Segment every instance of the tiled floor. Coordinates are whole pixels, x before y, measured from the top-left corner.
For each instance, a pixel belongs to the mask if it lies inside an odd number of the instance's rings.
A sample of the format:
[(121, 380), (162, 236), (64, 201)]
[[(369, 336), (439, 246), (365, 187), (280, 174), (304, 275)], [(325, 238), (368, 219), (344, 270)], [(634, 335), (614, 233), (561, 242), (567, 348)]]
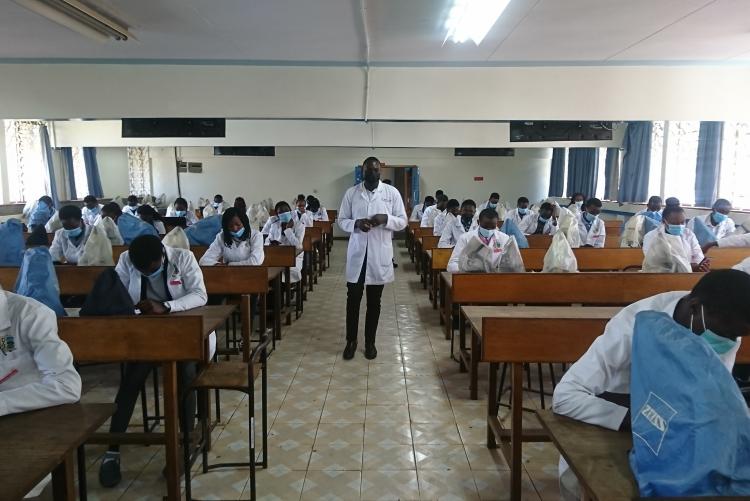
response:
[[(283, 339), (270, 359), (269, 402), (270, 412), (269, 469), (258, 473), (258, 498), (270, 500), (482, 499), (508, 499), (509, 471), (499, 452), (485, 448), (485, 400), (468, 400), (468, 378), (449, 357), (449, 341), (444, 340), (437, 313), (433, 310), (403, 247), (399, 247), (396, 282), (385, 287), (377, 342), (378, 358), (369, 363), (362, 354), (363, 341), (354, 361), (343, 361), (340, 356), (344, 345), (345, 279), (343, 273), (346, 242), (336, 241), (330, 267), (309, 297), (303, 317), (284, 330)], [(115, 489), (102, 489), (98, 484), (99, 457), (104, 448), (91, 446), (89, 450), (89, 499), (157, 500), (166, 493), (162, 476), (163, 454), (158, 447), (123, 446), (123, 483)], [(247, 400), (237, 393), (222, 392), (222, 422), (215, 430), (211, 459), (244, 460), (247, 454)], [(524, 444), (524, 499), (558, 500), (557, 455), (552, 444)], [(194, 475), (193, 497), (204, 499), (249, 499), (248, 471), (226, 470)], [(84, 368), (86, 401), (111, 401), (115, 392), (116, 368)], [(530, 398), (526, 405), (537, 405)]]

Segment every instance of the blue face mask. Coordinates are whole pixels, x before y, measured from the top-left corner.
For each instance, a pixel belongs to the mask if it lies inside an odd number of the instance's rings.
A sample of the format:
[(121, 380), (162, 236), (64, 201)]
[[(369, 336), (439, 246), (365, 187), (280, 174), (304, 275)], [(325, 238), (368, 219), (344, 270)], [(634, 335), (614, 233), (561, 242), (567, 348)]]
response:
[(240, 238), (244, 235), (245, 231), (245, 228), (243, 227), (238, 231), (234, 231), (230, 232), (232, 236), (236, 238)]
[(682, 235), (685, 228), (685, 225), (679, 225), (667, 224), (667, 227), (666, 232), (669, 234), (677, 236), (681, 236)]
[(660, 221), (661, 221), (662, 217), (661, 213), (658, 211), (646, 211), (645, 216), (653, 220)]
[[(706, 328), (703, 305), (701, 305), (701, 313), (703, 328), (704, 329), (701, 337), (714, 351), (718, 355), (723, 355), (733, 349), (737, 345), (737, 340), (729, 339), (718, 335), (711, 330)], [(691, 329), (692, 327), (693, 317), (691, 314)]]
[(518, 213), (521, 215), (526, 215), (528, 212), (528, 208), (518, 208)]
[(549, 220), (549, 218), (544, 218), (544, 217), (540, 215), (538, 218), (538, 221), (543, 223), (547, 223)]
[(287, 223), (292, 220), (292, 213), (290, 212), (283, 212), (279, 214), (278, 215), (279, 221), (282, 223)]
[(583, 212), (583, 217), (587, 222), (592, 223), (598, 219), (598, 215), (593, 215), (587, 212)]
[(498, 204), (496, 203), (488, 202), (487, 208), (494, 209), (496, 209)]
[(213, 202), (212, 204), (213, 208), (220, 208), (218, 207), (222, 204), (219, 202)]
[(178, 217), (185, 217), (186, 215), (186, 211), (182, 210), (175, 210), (175, 216)]
[(66, 229), (64, 230), (66, 235), (70, 238), (75, 238), (79, 237), (82, 233), (84, 229), (79, 226), (79, 227), (70, 230)]
[(158, 269), (151, 273), (146, 275), (147, 274), (142, 274), (142, 276), (149, 279), (153, 279), (158, 277), (163, 272), (164, 268), (163, 261), (162, 263)]
[(483, 237), (483, 238), (488, 239), (494, 234), (494, 230), (490, 229), (486, 229), (482, 227), (478, 227), (478, 234)]
[(577, 208), (580, 209), (583, 207), (583, 201), (575, 201), (574, 203)]
[(712, 215), (713, 220), (718, 224), (719, 224), (725, 221), (728, 217), (727, 215), (714, 211)]
[(39, 201), (37, 205), (37, 208), (44, 210), (44, 209), (48, 209), (48, 205), (47, 203), (43, 201)]

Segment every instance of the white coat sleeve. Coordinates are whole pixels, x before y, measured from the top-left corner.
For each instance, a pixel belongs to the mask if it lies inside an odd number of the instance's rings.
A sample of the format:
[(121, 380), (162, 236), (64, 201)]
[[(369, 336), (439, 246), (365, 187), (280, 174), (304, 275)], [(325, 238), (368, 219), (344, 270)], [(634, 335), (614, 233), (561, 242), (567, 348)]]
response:
[(80, 399), (81, 389), (81, 380), (73, 365), (73, 356), (68, 346), (58, 338), (56, 315), (49, 308), (37, 307), (29, 317), (15, 320), (21, 322), (21, 328), (29, 340), (35, 363), (42, 376), (41, 380), (6, 391), (0, 391), (0, 416), (75, 402)]
[(53, 261), (62, 262), (64, 257), (62, 245), (62, 230), (56, 231), (49, 251)]
[(453, 236), (455, 232), (455, 224), (447, 224), (443, 231), (441, 236), (438, 242), (438, 248), (450, 248), (454, 246)]
[(172, 312), (184, 311), (205, 305), (207, 301), (207, 294), (202, 273), (194, 254), (190, 251), (186, 251), (186, 256), (181, 270), (183, 283), (187, 293), (182, 297), (167, 302)]
[[(429, 215), (431, 211), (429, 207), (425, 209), (424, 209), (420, 223), (420, 227), (428, 227), (429, 225)], [(430, 206), (433, 207), (435, 206)]]
[(690, 245), (690, 260), (691, 264), (698, 264), (702, 262), (705, 257), (703, 253), (697, 238), (694, 233), (691, 232), (689, 239)]
[(451, 273), (459, 273), (459, 259), (466, 245), (467, 240), (464, 238), (459, 238), (456, 243), (450, 258), (448, 262), (446, 270)]
[(263, 235), (268, 235), (270, 231), (270, 229), (275, 219), (274, 217), (269, 217), (269, 218), (264, 225), (261, 231)]
[(399, 231), (405, 229), (408, 223), (403, 201), (400, 196), (393, 197), (393, 201), (391, 207), (391, 212), (388, 216), (388, 220), (385, 228), (392, 231)]
[(305, 225), (301, 222), (297, 222), (292, 229), (288, 228), (284, 230), (284, 235), (287, 239), (290, 244), (295, 246), (299, 250), (303, 248), (303, 244), (305, 231)]
[(352, 198), (354, 190), (347, 190), (341, 203), (338, 214), (337, 223), (343, 232), (354, 233), (355, 229), (355, 222), (352, 211)]
[(218, 264), (223, 255), (223, 248), (224, 244), (223, 239), (223, 234), (221, 231), (214, 240), (199, 261), (200, 266), (213, 266)]
[(253, 231), (250, 238), (250, 247), (251, 251), (249, 256), (246, 259), (229, 263), (230, 266), (259, 266), (263, 264), (264, 258), (264, 250), (263, 237), (261, 233), (257, 231)]
[(722, 238), (717, 241), (719, 247), (750, 247), (750, 233), (745, 233), (747, 234), (732, 235)]
[(130, 272), (129, 268), (132, 267), (129, 257), (129, 251), (124, 251), (120, 256), (116, 265), (115, 270), (124, 286), (126, 290), (129, 290), (130, 280)]

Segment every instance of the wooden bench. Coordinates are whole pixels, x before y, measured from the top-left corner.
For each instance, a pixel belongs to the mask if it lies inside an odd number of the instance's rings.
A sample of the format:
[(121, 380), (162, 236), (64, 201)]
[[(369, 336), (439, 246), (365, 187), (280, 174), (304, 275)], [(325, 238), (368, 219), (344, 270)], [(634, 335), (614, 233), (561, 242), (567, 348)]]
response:
[(407, 227), (405, 231), (405, 244), (410, 257), (411, 261), (414, 262), (414, 246), (415, 238), (414, 234), (415, 230), (420, 227), (420, 221), (408, 221)]
[(328, 218), (331, 223), (335, 222), (337, 218), (338, 210), (327, 209), (326, 211), (328, 216)]
[(415, 229), (413, 234), (414, 240), (414, 254), (415, 270), (416, 274), (420, 274), (422, 270), (422, 245), (421, 238), (425, 236), (433, 236), (433, 227), (420, 227)]
[(419, 271), (422, 284), (424, 289), (427, 289), (431, 275), (430, 272), (430, 263), (431, 251), (437, 247), (440, 237), (441, 236), (429, 235), (424, 235), (419, 238), (421, 252), (422, 254), (420, 258), (421, 270)]
[(552, 240), (552, 236), (548, 235), (540, 235), (536, 234), (534, 235), (526, 235), (527, 240), (530, 248), (535, 249), (547, 249), (550, 247)]
[(326, 267), (330, 267), (330, 253), (333, 242), (333, 223), (330, 221), (314, 221), (313, 226), (321, 229), (323, 239), (322, 248), (324, 253), (321, 257), (321, 270), (325, 271)]
[(316, 255), (321, 255), (322, 239), (322, 230), (318, 227), (306, 227), (303, 243), (304, 258), (303, 277), (306, 278), (306, 284), (309, 290), (313, 292), (313, 286), (317, 281), (317, 275), (316, 270), (318, 262)]
[(429, 257), (431, 278), (431, 297), (433, 309), (437, 309), (438, 305), (438, 299), (440, 280), (439, 276), (441, 272), (446, 271), (448, 262), (452, 254), (453, 248), (438, 248), (436, 247), (430, 251)]

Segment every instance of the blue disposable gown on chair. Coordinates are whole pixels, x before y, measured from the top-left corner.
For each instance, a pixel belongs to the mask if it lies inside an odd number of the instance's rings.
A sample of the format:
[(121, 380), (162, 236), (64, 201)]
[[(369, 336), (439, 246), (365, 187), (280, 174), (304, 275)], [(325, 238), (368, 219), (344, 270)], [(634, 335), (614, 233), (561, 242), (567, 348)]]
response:
[(27, 250), (23, 256), (23, 260), (15, 286), (15, 293), (24, 296), (34, 299), (45, 305), (54, 311), (57, 316), (67, 316), (60, 300), (60, 288), (51, 256), (48, 247), (35, 247)]

